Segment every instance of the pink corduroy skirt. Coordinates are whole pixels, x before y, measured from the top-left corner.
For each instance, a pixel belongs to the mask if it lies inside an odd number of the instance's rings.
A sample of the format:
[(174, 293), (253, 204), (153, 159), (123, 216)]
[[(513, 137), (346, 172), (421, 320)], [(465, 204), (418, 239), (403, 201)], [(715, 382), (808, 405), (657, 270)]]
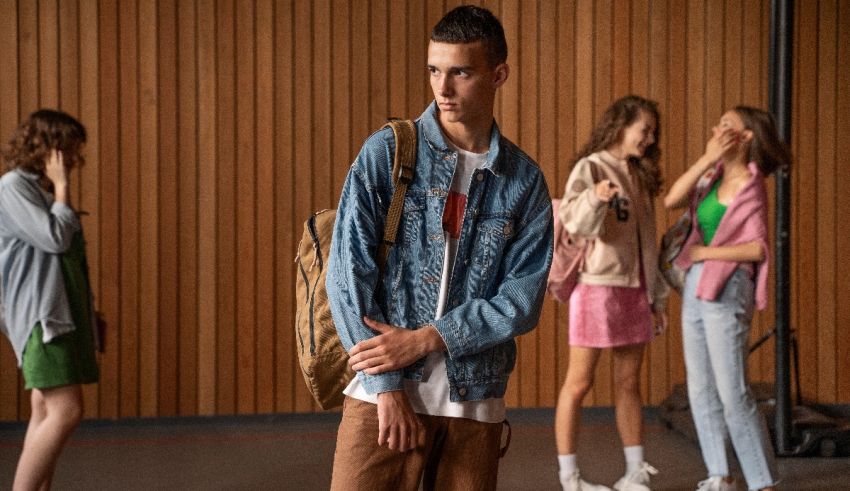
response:
[(653, 317), (644, 285), (638, 288), (591, 285), (579, 283), (570, 297), (569, 310), (569, 344), (573, 346), (600, 348), (608, 348), (648, 342), (653, 338)]

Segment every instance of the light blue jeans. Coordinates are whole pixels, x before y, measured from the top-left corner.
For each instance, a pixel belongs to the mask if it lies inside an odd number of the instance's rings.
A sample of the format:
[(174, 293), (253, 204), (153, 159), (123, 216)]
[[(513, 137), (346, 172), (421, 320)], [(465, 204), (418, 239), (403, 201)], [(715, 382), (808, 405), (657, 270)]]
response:
[(774, 485), (777, 481), (776, 465), (764, 418), (758, 410), (746, 378), (748, 339), (753, 312), (754, 284), (748, 273), (739, 269), (731, 276), (719, 297), (714, 301), (706, 301), (696, 298), (696, 289), (703, 265), (697, 262), (688, 271), (684, 287), (682, 317), (684, 353), (687, 371), (687, 385), (690, 404), (703, 456), (709, 476), (729, 476), (726, 441), (730, 437), (749, 488), (758, 489)]

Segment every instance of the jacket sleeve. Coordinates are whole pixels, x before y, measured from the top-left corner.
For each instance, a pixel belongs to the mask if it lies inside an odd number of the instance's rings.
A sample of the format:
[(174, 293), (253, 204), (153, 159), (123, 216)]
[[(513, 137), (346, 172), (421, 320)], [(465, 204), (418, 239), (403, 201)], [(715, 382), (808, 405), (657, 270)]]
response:
[(558, 216), (569, 234), (584, 237), (590, 239), (597, 238), (602, 234), (605, 215), (607, 208), (606, 204), (597, 197), (595, 191), (595, 181), (592, 171), (593, 163), (587, 158), (583, 158), (574, 166), (566, 185), (564, 197), (561, 202), (558, 212)]
[[(378, 246), (382, 239), (386, 209), (389, 205), (391, 156), (394, 151), (386, 140), (387, 132), (392, 140), (391, 130), (377, 132), (367, 141), (351, 168), (344, 184), (338, 208), (330, 251), (326, 287), (329, 303), (337, 331), (344, 348), (350, 351), (354, 345), (377, 335), (361, 320), (365, 316), (384, 323), (386, 317), (375, 300), (375, 292), (379, 279), (376, 259)], [(379, 393), (403, 388), (402, 372), (399, 370), (375, 375), (356, 372), (368, 393)]]
[(4, 180), (4, 184), (0, 190), (0, 208), (4, 216), (5, 224), (12, 235), (47, 253), (59, 254), (64, 252), (70, 247), (74, 235), (81, 227), (76, 213), (66, 204), (55, 202), (48, 208), (44, 198), (36, 185), (15, 174)]
[(480, 352), (510, 340), (533, 329), (538, 323), (552, 256), (553, 236), (553, 216), (550, 196), (542, 174), (540, 174), (529, 197), (517, 234), (512, 243), (507, 246), (499, 266), (499, 274), (502, 280), (494, 296), (490, 298), (479, 298), (468, 301), (453, 309), (433, 323), (446, 344), (449, 356), (453, 359)]

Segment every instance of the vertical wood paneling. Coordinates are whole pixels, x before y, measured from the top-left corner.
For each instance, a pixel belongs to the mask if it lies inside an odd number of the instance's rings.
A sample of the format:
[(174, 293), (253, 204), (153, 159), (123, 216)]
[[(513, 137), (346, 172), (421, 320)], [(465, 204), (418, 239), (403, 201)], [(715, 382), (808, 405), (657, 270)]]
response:
[[(691, 27), (691, 20), (688, 16), (688, 4), (680, 1), (670, 1), (668, 21), (669, 59), (667, 70), (669, 83), (668, 88), (668, 110), (661, 115), (662, 120), (660, 124), (665, 127), (666, 144), (663, 148), (662, 174), (667, 189), (672, 185), (674, 177), (679, 175), (688, 164), (686, 148), (689, 136), (687, 123), (689, 119), (688, 88), (691, 81), (689, 70), (682, 74), (682, 67), (688, 67), (688, 32)], [(684, 366), (683, 357), (674, 355), (679, 352), (682, 341), (680, 323), (677, 322), (660, 338), (653, 343), (665, 344), (666, 351), (668, 380), (661, 391), (653, 391), (653, 399), (666, 396), (670, 384), (680, 383), (684, 381)], [(671, 213), (668, 221), (660, 202), (656, 202), (657, 229), (666, 230), (666, 225), (677, 217)], [(670, 317), (677, 320), (681, 317), (674, 311)], [(670, 311), (677, 307), (672, 305)]]
[[(275, 257), (278, 259), (275, 278), (278, 288), (275, 300), (276, 308), (275, 324), (278, 335), (275, 348), (276, 358), (276, 388), (275, 411), (292, 411), (295, 407), (295, 387), (301, 383), (295, 370), (296, 358), (293, 354), (296, 349), (294, 329), (289, 329), (294, 318), (294, 278), (296, 274), (294, 264), (289, 257), (294, 257), (297, 245), (294, 239), (302, 231), (302, 221), (296, 219), (294, 195), (289, 184), (295, 182), (295, 127), (298, 120), (281, 116), (276, 122), (275, 147), (277, 179), (274, 185), (275, 199)], [(275, 24), (278, 34), (275, 40), (275, 69), (276, 115), (294, 114), (294, 93), (293, 74), (295, 57), (294, 50), (294, 1), (290, 0), (277, 5)], [(368, 99), (368, 87), (362, 86), (363, 90), (357, 99), (366, 103)], [(364, 104), (359, 119), (365, 119), (369, 108)], [(368, 72), (363, 70), (360, 82), (368, 80)], [(369, 65), (364, 61), (364, 67)]]
[[(836, 70), (838, 65), (837, 52), (837, 5), (835, 0), (820, 0), (819, 7), (818, 43), (817, 98), (817, 171), (819, 175), (837, 176), (837, 158), (839, 141), (836, 137)], [(837, 251), (836, 220), (836, 179), (817, 179), (817, 226), (816, 230), (817, 286), (823, 291), (835, 291), (837, 279), (835, 272)], [(817, 374), (817, 387), (816, 400), (830, 403), (836, 401), (837, 374), (836, 358), (840, 355), (836, 348), (836, 303), (834, 298), (819, 295), (815, 318), (818, 329), (817, 351), (820, 355)]]
[[(96, 142), (100, 140), (100, 128), (98, 122), (98, 23), (96, 0), (85, 0), (80, 2), (74, 19), (79, 21), (79, 108), (76, 113), (85, 122), (89, 141)], [(87, 212), (81, 219), (84, 228), (87, 250), (90, 258), (97, 258), (101, 254), (99, 235), (101, 213), (99, 209), (100, 200), (98, 194), (100, 166), (101, 161), (98, 146), (90, 144), (85, 149), (89, 162), (78, 169), (76, 178), (78, 201), (81, 210)], [(85, 405), (85, 417), (94, 417), (99, 415), (98, 407), (100, 403), (99, 386), (92, 385), (84, 387), (84, 399), (89, 402)], [(93, 294), (99, 296), (101, 270), (97, 261), (89, 260), (89, 276)]]
[[(594, 22), (593, 11), (595, 2), (591, 0), (577, 0), (575, 10), (575, 52), (573, 57), (576, 68), (574, 75), (574, 93), (573, 97), (576, 108), (574, 114), (575, 127), (574, 138), (574, 146), (578, 152), (591, 133), (594, 118), (593, 103), (593, 36)], [(593, 388), (585, 399), (583, 404), (588, 405), (595, 404), (600, 397), (600, 385), (594, 384)], [(558, 188), (562, 194), (564, 185), (563, 182)], [(572, 167), (572, 159), (567, 162), (568, 168)], [(601, 366), (607, 360), (600, 360)], [(567, 171), (564, 181), (569, 174)], [(568, 331), (568, 324), (564, 326)], [(596, 379), (601, 380), (603, 376)]]
[[(540, 80), (539, 103), (538, 160), (551, 187), (557, 180), (557, 118), (559, 101), (557, 91), (557, 70), (551, 69), (551, 63), (557, 59), (557, 4), (549, 2), (541, 3), (539, 14), (540, 32), (538, 37), (539, 57), (538, 67)], [(557, 368), (558, 339), (557, 332), (560, 325), (557, 321), (558, 310), (555, 302), (547, 302), (537, 330), (539, 334), (538, 371), (538, 393), (535, 405), (542, 405), (544, 401), (556, 401), (559, 380)], [(556, 189), (550, 188), (550, 193), (558, 193)]]
[[(158, 290), (157, 298), (158, 313), (157, 365), (158, 385), (153, 388), (158, 398), (157, 415), (172, 416), (179, 414), (179, 389), (180, 343), (179, 287), (180, 283), (179, 262), (181, 244), (179, 229), (180, 205), (180, 175), (178, 167), (180, 147), (178, 141), (179, 99), (177, 53), (177, 0), (160, 0), (157, 18), (159, 30), (156, 42), (158, 53), (158, 102), (159, 114), (157, 130), (159, 149), (157, 161), (159, 172), (153, 184), (158, 190), (157, 199), (154, 204), (159, 218), (157, 232), (159, 246), (158, 259), (158, 273), (155, 277), (154, 291)], [(169, 247), (170, 237), (175, 241), (176, 247)]]
[(39, 105), (56, 107), (60, 105), (59, 94), (59, 39), (58, 0), (40, 0), (32, 3), (37, 4), (37, 20), (38, 32), (37, 36), (38, 44), (38, 63), (32, 63), (33, 67), (38, 70), (37, 75), (39, 82)]
[(200, 178), (198, 169), (199, 155), (197, 145), (199, 124), (198, 119), (198, 79), (197, 6), (195, 1), (177, 1), (177, 94), (178, 100), (176, 112), (178, 128), (177, 136), (178, 156), (176, 168), (179, 182), (177, 201), (178, 211), (177, 215), (178, 273), (177, 284), (178, 334), (176, 355), (178, 362), (177, 386), (178, 414), (183, 415), (197, 414), (199, 410), (198, 402), (199, 304), (198, 236), (199, 232), (198, 208)]
[(256, 184), (256, 135), (255, 116), (256, 111), (255, 88), (255, 29), (254, 25), (255, 15), (253, 2), (248, 2), (236, 9), (236, 79), (237, 149), (235, 166), (236, 170), (236, 201), (237, 217), (236, 238), (237, 296), (236, 321), (237, 353), (237, 412), (242, 413), (252, 413), (256, 411), (256, 297), (256, 228), (255, 224)]
[[(800, 380), (803, 397), (809, 400), (815, 400), (818, 390), (818, 371), (821, 364), (821, 355), (818, 351), (819, 333), (816, 321), (817, 315), (813, 310), (818, 304), (818, 286), (817, 279), (818, 222), (816, 212), (820, 198), (816, 192), (820, 178), (817, 170), (817, 130), (819, 123), (817, 115), (818, 99), (817, 87), (818, 69), (818, 10), (815, 3), (799, 2), (795, 9), (798, 26), (798, 36), (794, 36), (797, 49), (797, 62), (795, 68), (796, 115), (793, 128), (796, 128), (794, 181), (795, 185), (792, 212), (794, 244), (792, 248), (796, 272), (796, 299), (792, 309), (792, 325), (797, 328), (800, 345), (800, 359), (805, 361), (800, 367)], [(813, 8), (801, 8), (808, 4)], [(805, 242), (799, 239), (805, 236)]]
[[(565, 185), (570, 169), (567, 164), (576, 154), (576, 129), (574, 124), (576, 108), (574, 96), (577, 69), (574, 62), (575, 46), (575, 1), (568, 2), (558, 2), (557, 28), (557, 39), (558, 55), (557, 59), (558, 87), (556, 102), (557, 108), (557, 152), (555, 164), (555, 180), (548, 183), (551, 196), (563, 196)], [(557, 341), (556, 349), (558, 381), (559, 386), (565, 380), (569, 360), (568, 333), (568, 308), (564, 305), (557, 305), (558, 314), (556, 327)]]
[[(100, 271), (100, 288), (94, 292), (96, 305), (108, 323), (103, 341), (106, 352), (100, 357), (100, 381), (99, 416), (107, 418), (115, 418), (122, 414), (121, 401), (128, 396), (122, 397), (119, 387), (124, 388), (121, 372), (122, 367), (120, 359), (123, 328), (119, 330), (121, 314), (120, 273), (120, 210), (119, 206), (120, 174), (120, 140), (119, 125), (114, 123), (120, 120), (118, 51), (114, 48), (119, 42), (118, 13), (114, 3), (103, 0), (98, 4), (98, 67), (101, 75), (99, 83), (97, 124), (100, 129), (98, 141), (90, 141), (88, 148), (97, 147), (100, 160), (96, 165), (101, 169), (97, 191), (99, 218), (98, 240), (101, 246), (99, 256), (88, 256), (90, 265), (95, 263)], [(86, 165), (94, 165), (90, 160)]]
[[(657, 101), (662, 120), (662, 124), (667, 126), (660, 131), (660, 147), (667, 152), (670, 132), (665, 130), (669, 127), (669, 123), (664, 122), (674, 107), (668, 99), (669, 95), (670, 79), (664, 75), (670, 71), (668, 25), (666, 20), (670, 13), (666, 2), (650, 2), (649, 32), (649, 63), (650, 67), (649, 78), (650, 85), (647, 94), (650, 98)], [(670, 379), (670, 359), (671, 353), (669, 347), (670, 337), (664, 336), (651, 343), (648, 348), (649, 354), (649, 363), (646, 370), (650, 378), (646, 394), (648, 399), (652, 404), (660, 401), (669, 393)], [(665, 220), (659, 213), (656, 217), (656, 228), (663, 229)]]
[[(295, 360), (293, 257), (308, 210), (335, 206), (342, 182), (364, 139), (390, 116), (417, 117), (432, 98), (425, 65), (429, 30), (457, 1), (160, 0), (153, 2), (102, 0), (0, 0), (0, 56), (9, 68), (0, 73), (0, 139), (7, 140), (22, 117), (40, 106), (58, 107), (79, 117), (88, 128), (87, 165), (74, 173), (74, 204), (83, 210), (96, 307), (109, 323), (100, 385), (85, 388), (88, 418), (315, 411)], [(615, 98), (632, 92), (658, 100), (661, 109), (662, 169), (668, 185), (702, 154), (711, 129), (724, 110), (740, 103), (766, 107), (769, 0), (540, 1), (482, 0), (502, 20), (509, 43), (510, 79), (497, 95), (496, 116), (503, 133), (539, 161), (553, 196), (561, 196), (574, 156), (605, 109)], [(821, 0), (796, 4), (793, 142), (792, 324), (800, 331), (802, 385), (807, 400), (828, 403), (850, 403), (850, 362), (843, 355), (850, 347), (850, 287), (839, 279), (850, 275), (850, 262), (840, 254), (840, 238), (850, 234), (838, 211), (850, 207), (845, 189), (850, 185), (837, 147), (850, 126), (850, 69), (839, 61), (850, 57), (850, 0)], [(568, 364), (567, 309), (547, 299), (539, 328), (519, 340), (518, 365), (505, 397), (510, 406), (554, 406)], [(657, 405), (684, 376), (677, 296), (669, 304), (671, 331), (649, 345), (641, 385), (648, 403)], [(30, 405), (7, 343), (0, 350), (0, 420), (27, 419)], [(588, 405), (612, 405), (614, 386), (610, 354), (602, 358)], [(749, 359), (753, 379), (772, 380), (772, 342)], [(772, 311), (756, 315), (751, 340), (773, 327)], [(679, 215), (658, 208), (659, 233)]]
[(139, 292), (138, 283), (140, 275), (139, 256), (139, 159), (138, 46), (138, 6), (134, 1), (125, 3), (118, 9), (119, 23), (119, 51), (118, 55), (119, 99), (119, 113), (122, 123), (119, 134), (121, 168), (119, 172), (121, 194), (119, 208), (119, 240), (118, 251), (120, 263), (120, 297), (121, 301), (119, 326), (120, 332), (120, 386), (130, 390), (122, 391), (120, 417), (130, 417), (139, 416), (140, 382), (141, 378), (139, 328)]
[(217, 340), (218, 317), (217, 246), (218, 237), (216, 225), (219, 209), (217, 173), (219, 166), (217, 142), (218, 138), (217, 117), (218, 109), (216, 95), (218, 88), (217, 78), (216, 7), (215, 0), (199, 0), (194, 18), (198, 25), (198, 59), (197, 63), (198, 117), (198, 224), (198, 316), (198, 413), (202, 415), (216, 414), (218, 393), (217, 374), (218, 357)]
[[(850, 277), (850, 254), (837, 254), (835, 276), (842, 280), (837, 282), (835, 295), (836, 303), (836, 351), (839, 355), (837, 367), (837, 402), (845, 402), (850, 395), (850, 358), (845, 354), (850, 352), (850, 329), (845, 328), (850, 325), (850, 288), (850, 282), (843, 280)], [(850, 134), (850, 91), (842, 88), (850, 87), (850, 63), (842, 62), (837, 64), (837, 69), (835, 85), (836, 96), (836, 123), (835, 140), (833, 144), (837, 149), (845, 134)], [(836, 60), (850, 60), (850, 6), (850, 1), (840, 1), (838, 5), (838, 19)], [(845, 171), (835, 174), (836, 188), (841, 191), (836, 193), (836, 210), (850, 210), (850, 193), (842, 191), (850, 188), (850, 173)], [(850, 237), (850, 220), (837, 219), (834, 237), (838, 240), (842, 237)], [(828, 146), (831, 142), (825, 142)]]
[[(19, 418), (18, 409), (19, 398), (23, 397), (18, 390), (20, 376), (17, 367), (17, 361), (10, 344), (4, 341), (0, 347), (0, 393), (4, 394), (0, 405), (0, 420), (14, 420)], [(16, 127), (19, 119), (19, 99), (18, 70), (0, 70), (0, 142), (4, 143), (10, 138)], [(0, 0), (0, 59), (7, 60), (9, 66), (19, 67), (18, 48), (19, 43), (17, 2), (13, 0)]]
[(218, 308), (218, 322), (215, 334), (217, 338), (217, 391), (216, 406), (218, 414), (233, 414), (236, 410), (237, 386), (237, 313), (236, 309), (237, 275), (236, 214), (237, 159), (236, 138), (236, 98), (235, 35), (236, 4), (234, 0), (218, 0), (216, 4), (217, 13), (216, 24), (216, 64), (217, 71), (216, 104), (219, 109), (217, 116), (217, 136), (216, 143), (218, 148), (217, 191), (217, 241), (216, 262), (212, 266), (216, 269)]
[[(294, 1), (294, 43), (295, 47), (293, 73), (294, 81), (294, 114), (300, 115), (294, 123), (294, 182), (299, 184), (294, 187), (294, 217), (299, 216), (301, 210), (310, 210), (314, 206), (312, 188), (314, 184), (312, 179), (314, 163), (312, 151), (312, 129), (314, 124), (312, 111), (314, 94), (311, 70), (314, 64), (311, 37), (312, 2)], [(294, 389), (294, 410), (299, 411), (312, 411), (313, 402), (303, 386), (296, 382)], [(386, 73), (384, 68), (376, 71)], [(386, 25), (385, 20), (380, 20), (381, 24)], [(301, 161), (306, 165), (298, 165)]]
[(158, 3), (141, 0), (138, 11), (139, 89), (139, 156), (138, 179), (139, 192), (138, 225), (139, 243), (135, 246), (138, 250), (137, 263), (140, 269), (139, 273), (137, 307), (138, 311), (140, 355), (140, 415), (146, 417), (157, 416), (160, 394), (158, 389), (159, 373), (159, 328), (149, 328), (158, 325), (160, 305), (157, 293), (159, 285), (158, 275), (160, 247), (159, 240), (159, 160), (161, 148), (158, 131), (160, 102), (157, 84), (157, 59), (160, 55), (157, 48), (157, 39), (161, 30), (157, 27)]
[(288, 256), (277, 258), (275, 252), (275, 228), (274, 184), (276, 179), (275, 150), (272, 144), (276, 137), (274, 129), (275, 116), (274, 67), (274, 24), (275, 4), (270, 0), (257, 0), (256, 10), (257, 54), (256, 60), (257, 92), (256, 116), (257, 126), (255, 140), (257, 163), (256, 213), (257, 295), (256, 301), (257, 331), (253, 354), (256, 358), (257, 413), (270, 413), (275, 411), (275, 367), (277, 360), (274, 349), (277, 337), (290, 334), (286, 329), (275, 330), (275, 318), (278, 307), (276, 303), (275, 269), (278, 260), (288, 262)]
[(39, 67), (40, 63), (23, 63), (19, 60), (40, 60), (39, 45), (38, 2), (18, 2), (18, 52), (19, 56), (17, 65), (19, 77), (19, 86), (20, 116), (27, 115), (39, 106)]

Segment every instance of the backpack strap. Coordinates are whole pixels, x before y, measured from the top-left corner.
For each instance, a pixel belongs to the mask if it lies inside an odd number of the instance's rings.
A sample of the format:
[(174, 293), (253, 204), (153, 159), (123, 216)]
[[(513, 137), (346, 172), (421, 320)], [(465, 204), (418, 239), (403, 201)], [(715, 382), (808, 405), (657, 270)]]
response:
[(413, 179), (415, 170), (417, 153), (417, 138), (416, 129), (413, 121), (392, 119), (384, 127), (390, 127), (393, 131), (396, 143), (392, 174), (395, 188), (386, 219), (383, 240), (379, 247), (378, 265), (381, 279), (388, 258), (389, 252), (396, 240), (405, 196), (409, 185)]

